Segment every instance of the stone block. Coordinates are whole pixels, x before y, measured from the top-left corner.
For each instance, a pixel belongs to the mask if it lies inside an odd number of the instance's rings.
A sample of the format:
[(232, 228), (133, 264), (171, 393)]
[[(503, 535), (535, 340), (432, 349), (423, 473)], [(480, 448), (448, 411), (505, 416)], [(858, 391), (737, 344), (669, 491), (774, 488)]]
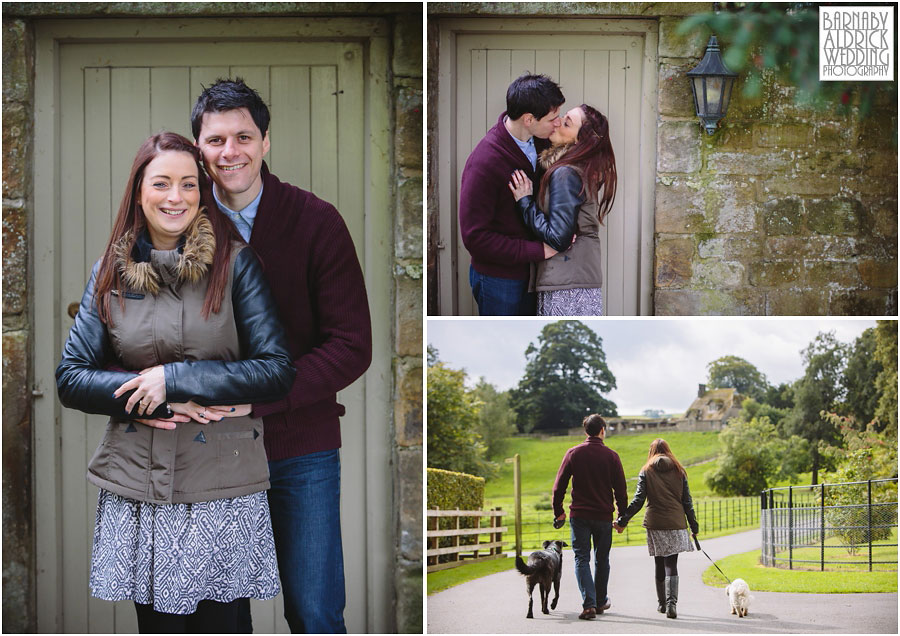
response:
[[(823, 261), (821, 262), (809, 262), (805, 265), (807, 270), (806, 279), (808, 285), (815, 288), (847, 289), (857, 287), (860, 282), (860, 272), (855, 263), (839, 261)], [(894, 269), (896, 282), (896, 263)]]
[(396, 194), (397, 210), (395, 220), (394, 245), (395, 257), (403, 259), (422, 259), (422, 216), (423, 206), (422, 193), (423, 179), (419, 177), (401, 178), (397, 182)]
[(783, 196), (796, 196), (815, 197), (836, 195), (842, 188), (842, 181), (831, 175), (819, 174), (806, 174), (794, 176), (788, 175), (778, 175), (772, 176), (765, 174), (757, 183), (757, 201), (764, 202)]
[(727, 236), (714, 238), (699, 241), (697, 246), (698, 256), (702, 259), (714, 259), (736, 261), (747, 261), (757, 259), (762, 255), (762, 245), (758, 237), (741, 237)]
[(397, 501), (399, 508), (399, 556), (403, 559), (411, 561), (421, 561), (423, 554), (422, 520), (423, 516), (422, 478), (423, 468), (423, 453), (421, 448), (414, 449), (397, 449), (397, 465), (395, 478), (397, 485)]
[(656, 250), (655, 278), (657, 287), (682, 287), (690, 281), (692, 274), (693, 241), (689, 239), (676, 238), (674, 239), (661, 239), (657, 241)]
[(712, 142), (717, 149), (722, 150), (746, 150), (752, 148), (753, 144), (753, 135), (751, 127), (742, 123), (736, 123), (731, 122), (724, 124), (720, 123), (717, 133), (707, 140)]
[(396, 328), (396, 354), (400, 356), (422, 356), (422, 267), (420, 262), (401, 265), (401, 272), (395, 276)]
[(864, 210), (862, 203), (858, 200), (845, 197), (838, 197), (829, 199), (808, 201), (806, 204), (808, 228), (817, 234), (830, 235), (858, 235)]
[(801, 278), (802, 270), (801, 262), (793, 261), (762, 261), (749, 264), (749, 281), (751, 285), (758, 287), (783, 287), (788, 284), (797, 282)]
[(29, 103), (33, 100), (33, 40), (32, 29), (26, 21), (15, 19), (4, 19), (2, 29), (2, 82), (4, 103), (10, 102)]
[(395, 77), (422, 77), (422, 55), (423, 51), (422, 34), (422, 16), (414, 14), (401, 14), (396, 17), (394, 22), (393, 39), (392, 70)]
[(423, 567), (421, 563), (398, 566), (395, 571), (396, 609), (397, 633), (404, 634), (420, 634), (424, 633), (423, 610)]
[(898, 203), (897, 199), (890, 199), (880, 201), (869, 208), (868, 215), (871, 220), (871, 224), (866, 229), (872, 233), (880, 236), (895, 237), (898, 235)]
[(398, 359), (395, 364), (394, 377), (395, 394), (394, 399), (394, 435), (396, 444), (401, 447), (420, 446), (423, 442), (423, 415), (422, 410), (423, 372), (421, 356)]
[(814, 134), (815, 146), (820, 149), (844, 149), (853, 147), (856, 137), (855, 125), (848, 122), (825, 122), (817, 124)]
[(802, 222), (802, 206), (799, 199), (792, 197), (783, 199), (775, 199), (764, 204), (763, 208), (764, 226), (767, 235), (796, 235), (800, 233)]
[(658, 54), (660, 58), (666, 57), (679, 58), (697, 58), (691, 65), (691, 69), (703, 57), (709, 37), (709, 31), (705, 28), (696, 30), (684, 35), (678, 34), (677, 29), (683, 19), (671, 17), (661, 17), (659, 23), (659, 37)]
[[(28, 387), (29, 343), (29, 335), (27, 330), (5, 331), (2, 335), (2, 368), (3, 372), (2, 393), (3, 397), (2, 406), (4, 447), (7, 442), (7, 432), (13, 437), (18, 436), (20, 424), (27, 419), (30, 409), (31, 395)], [(20, 440), (13, 444), (14, 448), (19, 444)]]
[(663, 316), (718, 315), (761, 315), (764, 308), (763, 297), (760, 293), (737, 290), (728, 291), (718, 290), (676, 290), (656, 289), (654, 296), (654, 315)]
[(896, 154), (897, 132), (897, 113), (895, 105), (893, 112), (884, 110), (873, 111), (871, 115), (861, 120), (859, 124), (856, 143), (858, 147), (869, 149), (882, 149), (886, 151), (893, 150)]
[(28, 184), (27, 178), (32, 128), (29, 111), (24, 105), (12, 103), (3, 105), (3, 129), (2, 133), (3, 155), (2, 176), (3, 186), (2, 195), (4, 199), (20, 199), (27, 196)]
[(716, 216), (715, 231), (719, 233), (745, 233), (757, 231), (757, 214), (758, 206), (755, 200), (755, 189), (748, 179), (724, 179), (720, 177), (711, 181), (708, 186), (706, 199), (707, 213), (708, 217)]
[(833, 315), (850, 315), (873, 316), (896, 315), (897, 310), (896, 299), (896, 291), (864, 290), (851, 290), (853, 291), (836, 292), (832, 293), (828, 312)]
[(859, 276), (864, 284), (869, 287), (876, 288), (887, 288), (896, 287), (898, 279), (897, 272), (897, 262), (896, 258), (892, 261), (878, 261), (870, 259), (860, 260), (858, 264), (858, 270)]
[[(896, 150), (891, 151), (881, 150), (875, 150), (869, 153), (862, 165), (866, 176), (873, 178), (893, 177), (895, 184), (898, 171), (898, 156)], [(860, 156), (857, 152), (854, 156), (858, 157)]]
[(715, 151), (708, 154), (707, 159), (707, 168), (711, 171), (719, 174), (740, 175), (770, 176), (791, 171), (794, 164), (791, 153), (786, 151), (778, 151), (766, 152), (761, 154), (735, 151)]
[(813, 236), (787, 237), (769, 237), (765, 240), (767, 254), (775, 260), (788, 258), (818, 260), (840, 260), (847, 261), (856, 259), (861, 251), (857, 240), (853, 237)]
[(422, 169), (423, 163), (422, 135), (423, 129), (423, 95), (421, 81), (417, 86), (400, 86), (396, 88), (395, 147), (395, 157), (398, 165), (407, 168)]
[(28, 215), (25, 209), (8, 205), (3, 205), (2, 214), (2, 273), (3, 277), (2, 298), (2, 309), (4, 315), (13, 314), (19, 314), (25, 311), (27, 306), (28, 282), (27, 262), (28, 256), (28, 238), (27, 233)]
[(740, 286), (743, 281), (744, 266), (738, 262), (711, 259), (704, 262), (693, 264), (693, 270), (692, 285), (703, 288), (720, 289), (728, 289)]
[(773, 316), (819, 315), (826, 315), (828, 310), (827, 292), (790, 289), (783, 290), (773, 290), (766, 293), (766, 315)]
[(842, 175), (837, 178), (831, 177), (831, 180), (837, 183), (841, 193), (852, 196), (879, 198), (879, 197), (896, 198), (898, 193), (897, 186), (897, 179), (893, 177), (877, 177), (869, 178), (864, 172), (858, 175)]
[(657, 165), (658, 172), (667, 173), (695, 173), (701, 168), (700, 145), (700, 126), (695, 122), (663, 121), (658, 126)]
[(754, 128), (754, 141), (756, 146), (768, 148), (792, 148), (808, 146), (813, 138), (813, 127), (809, 124), (757, 124)]
[(672, 181), (668, 184), (661, 181), (656, 182), (655, 221), (655, 230), (660, 233), (693, 233), (704, 227), (706, 223), (704, 216), (705, 203), (702, 189), (696, 184), (682, 181)]
[(686, 63), (676, 64), (665, 62), (660, 62), (658, 76), (658, 112), (662, 115), (678, 117), (690, 117), (696, 115), (690, 83), (685, 74), (695, 65), (693, 61)]

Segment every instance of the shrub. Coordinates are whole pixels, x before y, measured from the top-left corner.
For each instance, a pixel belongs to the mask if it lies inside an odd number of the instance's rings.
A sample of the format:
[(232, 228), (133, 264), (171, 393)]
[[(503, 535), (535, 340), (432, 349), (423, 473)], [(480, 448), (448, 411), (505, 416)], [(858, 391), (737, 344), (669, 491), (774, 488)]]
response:
[[(484, 505), (484, 478), (468, 474), (432, 468), (427, 468), (427, 505), (429, 509), (454, 510), (482, 510)], [(455, 521), (451, 518), (438, 518), (438, 529), (455, 528)], [(473, 545), (477, 539), (475, 535), (459, 537), (459, 545)], [(475, 519), (462, 517), (459, 528), (475, 528)], [(448, 547), (453, 545), (453, 537), (441, 537), (438, 541), (438, 547)], [(450, 560), (450, 555), (441, 555), (439, 562)]]

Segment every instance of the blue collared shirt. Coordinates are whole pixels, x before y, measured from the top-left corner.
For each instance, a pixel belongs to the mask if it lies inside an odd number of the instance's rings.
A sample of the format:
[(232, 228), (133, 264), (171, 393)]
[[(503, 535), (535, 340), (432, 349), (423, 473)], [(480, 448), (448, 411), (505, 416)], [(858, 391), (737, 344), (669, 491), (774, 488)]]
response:
[(529, 160), (533, 169), (536, 169), (537, 155), (533, 137), (529, 138), (529, 140), (525, 142), (520, 140), (511, 133), (509, 133), (515, 142)]
[(234, 220), (236, 216), (240, 217), (244, 222), (246, 226), (236, 221), (235, 224), (244, 240), (249, 243), (253, 225), (256, 217), (263, 190), (262, 186), (257, 196), (246, 207), (239, 211), (232, 210), (222, 203), (216, 192), (216, 187), (213, 187), (213, 194), (217, 204), (222, 212)]

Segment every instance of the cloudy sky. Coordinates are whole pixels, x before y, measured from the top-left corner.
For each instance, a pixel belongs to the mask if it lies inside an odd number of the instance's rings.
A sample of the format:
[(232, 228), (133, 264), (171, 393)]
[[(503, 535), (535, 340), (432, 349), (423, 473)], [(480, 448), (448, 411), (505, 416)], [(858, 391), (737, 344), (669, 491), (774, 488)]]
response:
[[(723, 318), (701, 319), (622, 319), (584, 320), (602, 339), (607, 361), (619, 387), (608, 395), (617, 405), (621, 415), (641, 414), (645, 409), (661, 409), (667, 412), (684, 412), (696, 395), (698, 384), (707, 382), (707, 363), (726, 355), (735, 355), (750, 361), (774, 384), (793, 381), (803, 374), (800, 352), (821, 332), (833, 331), (839, 341), (851, 343), (867, 328), (876, 325), (874, 320), (842, 319), (739, 319)], [(542, 327), (552, 321), (540, 319), (432, 319), (427, 320), (427, 342), (438, 349), (440, 359), (453, 368), (464, 368), (473, 381), (482, 376), (503, 391), (516, 386), (523, 374), (526, 361), (524, 352), (530, 342), (536, 343)]]

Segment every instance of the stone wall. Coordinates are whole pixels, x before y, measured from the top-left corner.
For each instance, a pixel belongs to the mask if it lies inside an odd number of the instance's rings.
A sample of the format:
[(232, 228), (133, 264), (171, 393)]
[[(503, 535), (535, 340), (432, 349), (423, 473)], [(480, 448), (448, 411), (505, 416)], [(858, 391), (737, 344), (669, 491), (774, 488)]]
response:
[[(686, 15), (712, 10), (712, 3), (536, 3), (521, 6), (513, 3), (429, 3), (429, 104), (445, 104), (437, 92), (438, 20), (444, 16), (635, 17), (659, 19), (657, 172), (655, 191), (654, 278), (654, 313), (658, 315), (853, 315), (895, 315), (897, 311), (897, 106), (883, 94), (871, 115), (864, 120), (794, 105), (795, 90), (767, 75), (760, 98), (744, 98), (739, 77), (727, 116), (714, 136), (706, 136), (694, 114), (690, 86), (684, 74), (700, 61), (709, 35), (678, 36), (674, 30)], [(436, 283), (436, 238), (428, 238), (429, 313), (437, 315)], [(438, 215), (436, 182), (429, 183), (428, 227), (436, 235)], [(431, 106), (428, 124), (429, 149), (436, 138), (436, 107)]]
[(16, 633), (34, 630), (35, 619), (34, 578), (35, 549), (34, 540), (32, 484), (33, 438), (31, 420), (31, 372), (30, 233), (32, 178), (30, 169), (33, 149), (33, 39), (31, 30), (25, 21), (3, 19), (2, 59), (3, 89), (2, 256), (3, 285), (2, 304), (3, 319), (2, 334), (3, 375), (2, 398), (2, 496), (3, 555), (2, 563), (4, 631)]
[[(35, 630), (35, 579), (31, 469), (33, 431), (31, 425), (31, 368), (30, 239), (33, 131), (33, 18), (93, 17), (186, 16), (202, 17), (297, 15), (360, 15), (360, 5), (352, 3), (244, 3), (81, 3), (4, 4), (3, 35), (3, 497), (3, 610), (5, 631), (24, 632)], [(395, 628), (401, 633), (421, 633), (423, 626), (422, 603), (422, 293), (422, 117), (423, 107), (421, 21), (418, 5), (387, 3), (365, 6), (365, 15), (378, 15), (392, 21), (391, 77), (393, 92), (393, 253), (394, 275), (393, 412), (394, 424), (392, 462), (395, 505)]]

